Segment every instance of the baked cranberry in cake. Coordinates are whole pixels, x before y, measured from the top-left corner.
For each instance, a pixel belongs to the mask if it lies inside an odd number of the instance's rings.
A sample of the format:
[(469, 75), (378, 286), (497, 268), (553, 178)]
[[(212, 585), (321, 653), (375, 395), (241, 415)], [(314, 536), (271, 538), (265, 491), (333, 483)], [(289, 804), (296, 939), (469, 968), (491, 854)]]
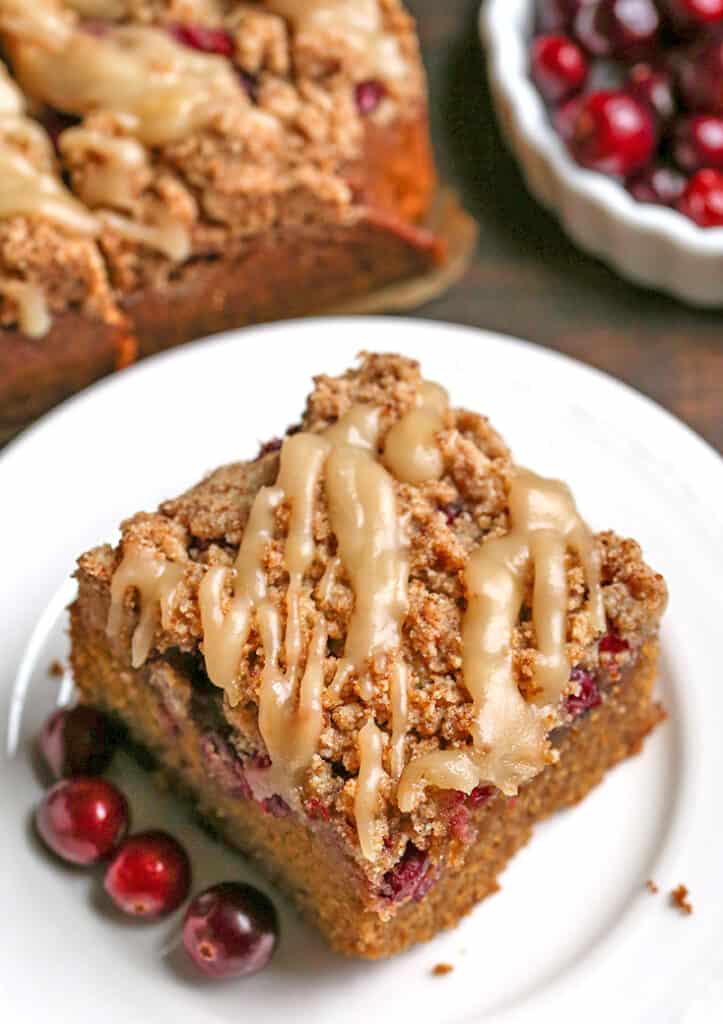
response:
[(577, 692), (567, 697), (565, 704), (566, 709), (571, 716), (575, 718), (598, 706), (602, 703), (602, 697), (597, 684), (592, 674), (579, 667), (574, 669), (571, 674), (571, 681), (575, 684)]
[(230, 58), (234, 52), (234, 44), (230, 33), (222, 28), (210, 27), (198, 24), (177, 23), (168, 27), (170, 34), (178, 41), (184, 45), (201, 52), (213, 54)]
[(359, 111), (362, 115), (368, 115), (374, 112), (381, 102), (385, 95), (386, 90), (382, 82), (372, 79), (357, 83), (354, 92), (356, 104)]

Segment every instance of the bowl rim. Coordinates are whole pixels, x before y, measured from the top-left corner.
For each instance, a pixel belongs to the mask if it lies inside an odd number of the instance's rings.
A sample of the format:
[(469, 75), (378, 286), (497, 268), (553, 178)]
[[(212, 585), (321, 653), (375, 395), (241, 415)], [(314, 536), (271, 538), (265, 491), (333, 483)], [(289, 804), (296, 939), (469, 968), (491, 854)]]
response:
[(579, 166), (573, 159), (551, 123), (544, 102), (529, 73), (529, 40), (535, 0), (482, 0), (479, 18), (480, 32), (487, 52), (488, 70), (496, 89), (500, 90), (513, 113), (518, 131), (522, 132), (527, 143), (545, 158), (559, 180), (579, 197), (613, 213), (628, 226), (645, 235), (671, 241), (699, 256), (723, 255), (723, 227), (702, 228), (674, 209), (640, 202), (632, 197), (618, 180)]

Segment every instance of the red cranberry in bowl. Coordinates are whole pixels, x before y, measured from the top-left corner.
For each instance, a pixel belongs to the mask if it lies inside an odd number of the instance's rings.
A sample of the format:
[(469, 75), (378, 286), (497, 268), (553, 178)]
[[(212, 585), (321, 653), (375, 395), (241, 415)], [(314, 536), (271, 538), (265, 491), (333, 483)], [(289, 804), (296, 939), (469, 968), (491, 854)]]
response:
[(592, 54), (599, 57), (616, 57), (631, 59), (652, 53), (657, 45), (660, 28), (660, 16), (653, 0), (597, 0), (597, 2), (583, 6), (575, 18), (574, 27), (575, 35), (582, 45)]
[(656, 144), (656, 129), (653, 116), (647, 106), (625, 92), (618, 90), (601, 90), (584, 97), (573, 120), (568, 146), (573, 156), (582, 166), (618, 177), (627, 177), (643, 167), (651, 160)]
[[(626, 186), (631, 195), (639, 202), (675, 207), (685, 188), (687, 181), (686, 177), (675, 168), (662, 163), (654, 163), (627, 180)], [(602, 641), (599, 649), (603, 650)]]
[(59, 708), (48, 719), (40, 735), (39, 744), (45, 761), (56, 779), (77, 775), (99, 775), (108, 767), (115, 751), (115, 739), (108, 719), (100, 712), (90, 707), (79, 705), (73, 708)]
[(678, 203), (678, 209), (701, 227), (708, 228), (723, 226), (723, 172), (713, 169), (703, 169), (693, 176), (690, 180)]
[(190, 889), (191, 877), (190, 862), (184, 849), (172, 835), (159, 831), (135, 834), (124, 841), (115, 853), (106, 870), (104, 881), (104, 889), (119, 909), (132, 916), (154, 919), (177, 909), (186, 898)]
[(653, 65), (645, 62), (639, 62), (630, 69), (626, 85), (627, 90), (638, 99), (649, 106), (654, 112), (660, 122), (665, 122), (671, 119), (676, 111), (673, 76), (667, 68)]
[(178, 23), (168, 26), (168, 31), (175, 40), (185, 46), (198, 51), (230, 58), (234, 52), (234, 45), (232, 36), (223, 28), (203, 26), (199, 24)]
[(712, 25), (723, 21), (723, 0), (667, 0), (667, 7), (674, 20), (677, 24), (685, 26)]
[(578, 11), (589, 0), (537, 0), (536, 10), (538, 30), (542, 32), (554, 32), (569, 29)]
[(712, 115), (699, 114), (687, 119), (680, 120), (675, 128), (673, 151), (676, 162), (686, 171), (692, 172), (705, 168), (723, 169), (723, 118)]
[(204, 891), (191, 902), (185, 916), (183, 928), (183, 940), (186, 950), (193, 961), (205, 975), (217, 980), (254, 974), (267, 965), (277, 945), (279, 928), (275, 908), (264, 894), (249, 885), (229, 882), (216, 885)]
[(558, 135), (567, 143), (572, 140), (578, 115), (582, 105), (584, 97), (574, 96), (559, 107), (553, 114), (553, 121), (554, 127)]
[(723, 39), (706, 40), (700, 45), (688, 49), (676, 62), (679, 86), (685, 106), (692, 112), (701, 112), (723, 116)]
[(37, 830), (44, 843), (63, 860), (80, 865), (89, 865), (97, 862), (112, 852), (125, 837), (129, 823), (129, 810), (124, 795), (114, 786), (105, 780), (89, 777), (79, 777), (60, 781), (48, 792), (36, 811), (35, 821)]
[(580, 48), (571, 39), (562, 35), (545, 35), (539, 37), (534, 41), (532, 49), (532, 77), (545, 100), (551, 104), (558, 104), (580, 90), (587, 79), (587, 61)]

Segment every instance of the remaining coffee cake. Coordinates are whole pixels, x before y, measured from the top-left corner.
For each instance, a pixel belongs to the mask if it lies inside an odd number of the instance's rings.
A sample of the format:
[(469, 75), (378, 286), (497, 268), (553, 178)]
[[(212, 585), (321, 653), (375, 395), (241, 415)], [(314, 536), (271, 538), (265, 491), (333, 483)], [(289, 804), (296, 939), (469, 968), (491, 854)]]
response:
[[(0, 377), (0, 435), (11, 432), (24, 409), (29, 416), (79, 384), (66, 362), (76, 358), (90, 379), (109, 369), (107, 338), (96, 322), (101, 289), (128, 319), (142, 355), (196, 337), (241, 324), (320, 311), (384, 284), (425, 272), (445, 260), (445, 242), (424, 226), (436, 184), (428, 133), (425, 85), (413, 24), (397, 0), (67, 0), (0, 0), (0, 39), (35, 119), (16, 138), (17, 96), (0, 105), (0, 159), (12, 161), (15, 186), (2, 194), (0, 231), (14, 239), (0, 269), (0, 356), (9, 373)], [(18, 171), (19, 153), (37, 171), (65, 181), (63, 209), (48, 199), (27, 167)], [(48, 129), (56, 153), (42, 135), (39, 124)]]
[(396, 356), (365, 355), (360, 366), (338, 378), (318, 377), (300, 426), (265, 446), (256, 460), (222, 468), (185, 494), (123, 524), (121, 544), (88, 552), (79, 560), (79, 596), (72, 608), (72, 662), (81, 698), (120, 716), (134, 740), (154, 752), (162, 772), (198, 801), (202, 814), (284, 886), (337, 950), (367, 958), (390, 955), (450, 925), (497, 886), (497, 875), (537, 820), (584, 797), (612, 765), (639, 750), (644, 737), (664, 716), (651, 696), (656, 669), (658, 624), (666, 603), (665, 581), (644, 564), (638, 544), (609, 533), (591, 535), (565, 486), (515, 466), (504, 443), (482, 416), (449, 407), (444, 389), (423, 381), (416, 363)]
[(97, 225), (94, 216), (64, 187), (50, 138), (38, 122), (26, 115), (26, 102), (0, 62), (0, 439), (72, 391), (131, 359), (135, 351), (127, 327), (111, 293), (106, 270), (94, 240)]

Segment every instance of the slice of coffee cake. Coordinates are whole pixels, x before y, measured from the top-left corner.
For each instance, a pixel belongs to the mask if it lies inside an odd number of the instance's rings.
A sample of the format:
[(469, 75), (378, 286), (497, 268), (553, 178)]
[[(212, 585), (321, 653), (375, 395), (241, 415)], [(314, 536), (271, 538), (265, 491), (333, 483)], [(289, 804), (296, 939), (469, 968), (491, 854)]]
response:
[(515, 466), (505, 444), (481, 415), (451, 408), (443, 388), (423, 381), (416, 363), (396, 356), (366, 355), (358, 367), (337, 378), (317, 377), (300, 429), (265, 447), (256, 460), (222, 468), (182, 496), (125, 522), (118, 548), (100, 547), (79, 559), (79, 596), (72, 609), (72, 662), (82, 699), (119, 715), (134, 739), (154, 752), (164, 773), (197, 801), (202, 813), (285, 888), (338, 951), (365, 957), (386, 957), (449, 926), (497, 886), (497, 876), (512, 853), (528, 840), (533, 822), (584, 797), (612, 765), (635, 752), (664, 714), (651, 697), (656, 665), (658, 624), (666, 602), (666, 584), (643, 562), (638, 544), (609, 533), (591, 534), (566, 486)]

